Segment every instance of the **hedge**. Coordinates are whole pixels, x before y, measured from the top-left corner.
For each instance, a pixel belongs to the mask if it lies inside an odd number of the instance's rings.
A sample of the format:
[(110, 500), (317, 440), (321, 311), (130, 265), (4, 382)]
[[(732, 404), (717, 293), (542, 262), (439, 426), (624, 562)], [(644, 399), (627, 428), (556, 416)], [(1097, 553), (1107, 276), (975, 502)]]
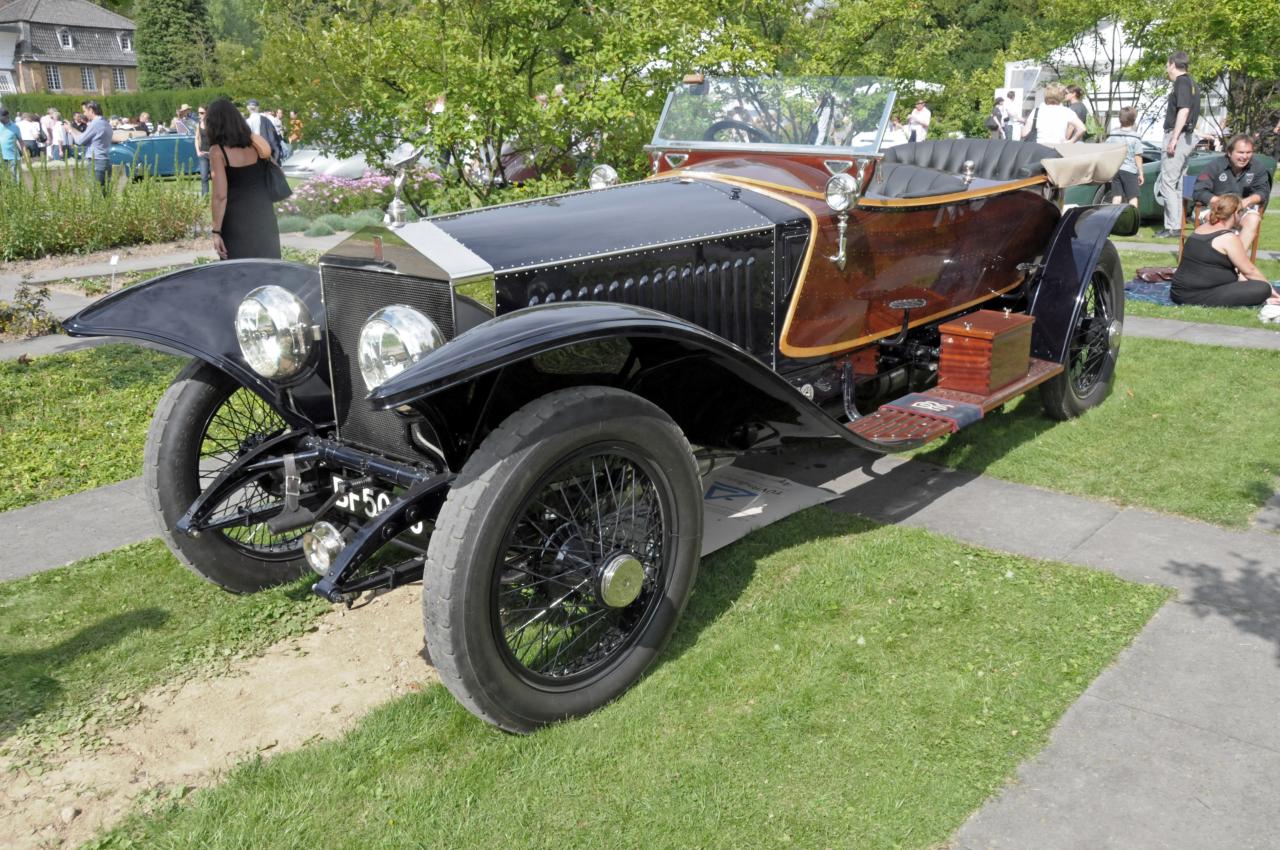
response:
[(186, 103), (194, 107), (227, 95), (226, 90), (219, 88), (199, 88), (194, 89), (142, 91), (106, 95), (84, 94), (59, 94), (44, 92), (17, 94), (5, 94), (2, 99), (3, 104), (11, 113), (31, 112), (41, 116), (50, 107), (56, 107), (65, 118), (81, 110), (81, 102), (95, 98), (102, 107), (104, 115), (135, 117), (144, 111), (150, 113), (153, 121), (170, 122), (181, 104)]

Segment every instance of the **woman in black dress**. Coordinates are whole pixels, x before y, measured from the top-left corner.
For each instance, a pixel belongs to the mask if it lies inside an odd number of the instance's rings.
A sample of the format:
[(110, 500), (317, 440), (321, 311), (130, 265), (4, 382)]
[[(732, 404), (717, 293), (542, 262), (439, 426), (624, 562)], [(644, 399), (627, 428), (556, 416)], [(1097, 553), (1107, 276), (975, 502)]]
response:
[(1181, 259), (1172, 279), (1170, 297), (1175, 303), (1209, 306), (1257, 306), (1264, 303), (1280, 304), (1280, 296), (1250, 259), (1238, 232), (1241, 216), (1246, 214), (1238, 194), (1224, 194), (1214, 198), (1210, 206), (1208, 218), (1186, 239)]
[(212, 218), (215, 249), (221, 259), (270, 258), (280, 259), (281, 254), (279, 232), (272, 202), (268, 193), (268, 165), (271, 148), (264, 139), (250, 132), (248, 124), (229, 100), (221, 98), (208, 105), (205, 128), (212, 180)]

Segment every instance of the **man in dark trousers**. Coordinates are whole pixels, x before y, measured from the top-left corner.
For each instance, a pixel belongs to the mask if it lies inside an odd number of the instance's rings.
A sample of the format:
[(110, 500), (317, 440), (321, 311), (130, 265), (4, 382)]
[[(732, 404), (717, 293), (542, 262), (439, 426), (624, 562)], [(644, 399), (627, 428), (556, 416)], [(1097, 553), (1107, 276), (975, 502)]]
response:
[(1253, 161), (1254, 143), (1250, 136), (1241, 133), (1235, 135), (1228, 141), (1225, 154), (1209, 162), (1197, 177), (1193, 197), (1195, 201), (1207, 207), (1215, 197), (1225, 194), (1236, 194), (1242, 199), (1240, 237), (1246, 248), (1252, 246), (1260, 228), (1262, 214), (1271, 192), (1272, 180), (1266, 169)]
[(1176, 51), (1167, 58), (1166, 73), (1172, 84), (1168, 97), (1164, 127), (1164, 154), (1161, 164), (1156, 200), (1163, 206), (1164, 228), (1156, 233), (1156, 237), (1178, 237), (1181, 226), (1181, 208), (1183, 203), (1182, 182), (1187, 170), (1187, 162), (1194, 145), (1194, 130), (1200, 114), (1200, 90), (1188, 73), (1189, 59), (1185, 51)]

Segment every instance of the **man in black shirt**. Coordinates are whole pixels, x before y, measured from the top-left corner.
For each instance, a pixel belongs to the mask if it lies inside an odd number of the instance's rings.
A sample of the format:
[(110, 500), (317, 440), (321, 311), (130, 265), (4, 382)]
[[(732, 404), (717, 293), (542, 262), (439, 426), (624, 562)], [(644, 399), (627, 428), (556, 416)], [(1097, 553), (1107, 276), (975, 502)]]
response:
[(1249, 135), (1237, 134), (1227, 142), (1227, 153), (1209, 162), (1197, 177), (1193, 198), (1207, 207), (1216, 196), (1230, 193), (1242, 197), (1240, 233), (1241, 240), (1246, 247), (1252, 246), (1260, 226), (1262, 212), (1270, 195), (1272, 183), (1270, 174), (1259, 164), (1253, 162), (1254, 144)]
[(1157, 200), (1164, 208), (1164, 229), (1156, 233), (1156, 237), (1177, 237), (1181, 226), (1182, 182), (1186, 172), (1187, 160), (1193, 148), (1195, 127), (1199, 117), (1200, 91), (1188, 73), (1189, 59), (1185, 51), (1176, 51), (1170, 55), (1166, 64), (1166, 74), (1173, 84), (1168, 96), (1164, 130), (1164, 157), (1161, 163)]

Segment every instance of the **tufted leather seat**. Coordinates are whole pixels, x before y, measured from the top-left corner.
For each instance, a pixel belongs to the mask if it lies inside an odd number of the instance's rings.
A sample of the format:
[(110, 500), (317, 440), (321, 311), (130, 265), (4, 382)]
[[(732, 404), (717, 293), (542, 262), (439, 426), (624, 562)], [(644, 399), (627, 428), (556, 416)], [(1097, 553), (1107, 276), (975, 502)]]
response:
[(981, 179), (1002, 181), (1020, 179), (1043, 174), (1042, 160), (1061, 156), (1053, 148), (1029, 142), (988, 139), (967, 138), (963, 139), (945, 139), (903, 144), (887, 149), (884, 154), (883, 163), (900, 163), (961, 175), (965, 161), (973, 160), (975, 169), (974, 176)]
[(958, 176), (935, 170), (902, 163), (882, 163), (878, 168), (867, 193), (869, 197), (897, 198), (902, 199), (918, 198), (966, 191), (967, 187), (963, 179)]

